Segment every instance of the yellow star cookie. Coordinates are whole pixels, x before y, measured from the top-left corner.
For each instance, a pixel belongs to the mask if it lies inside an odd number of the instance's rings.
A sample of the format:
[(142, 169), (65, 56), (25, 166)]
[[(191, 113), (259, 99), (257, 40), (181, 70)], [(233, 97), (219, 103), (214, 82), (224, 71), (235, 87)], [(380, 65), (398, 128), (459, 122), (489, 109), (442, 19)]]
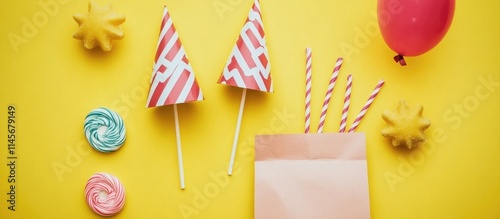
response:
[(422, 117), (423, 108), (420, 104), (414, 107), (409, 107), (403, 99), (398, 104), (395, 111), (384, 110), (382, 117), (386, 122), (387, 126), (383, 128), (381, 133), (385, 137), (389, 138), (392, 142), (393, 146), (400, 146), (400, 145), (408, 147), (410, 149), (416, 146), (420, 142), (426, 141), (425, 140), (424, 130), (430, 126), (430, 120)]
[(112, 40), (117, 40), (122, 39), (124, 35), (119, 25), (126, 21), (124, 15), (118, 15), (111, 10), (111, 5), (100, 7), (90, 0), (88, 7), (88, 14), (75, 14), (73, 17), (80, 27), (73, 35), (74, 38), (83, 40), (84, 48), (91, 49), (99, 45), (103, 51), (110, 51), (112, 47)]

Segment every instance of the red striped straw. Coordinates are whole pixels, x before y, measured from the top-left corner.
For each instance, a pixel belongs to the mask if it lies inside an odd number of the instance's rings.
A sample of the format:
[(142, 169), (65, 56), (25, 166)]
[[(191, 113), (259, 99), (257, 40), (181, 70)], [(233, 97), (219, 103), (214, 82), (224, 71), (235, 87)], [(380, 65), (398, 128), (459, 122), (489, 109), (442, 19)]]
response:
[(345, 132), (346, 130), (346, 125), (347, 119), (350, 103), (351, 92), (352, 82), (352, 76), (350, 73), (347, 78), (347, 82), (345, 94), (343, 109), (341, 119), (339, 132)]
[(380, 80), (372, 92), (369, 98), (360, 112), (353, 123), (350, 129), (349, 128), (349, 132), (354, 132), (355, 130), (358, 126), (364, 116), (374, 100), (378, 94), (380, 90), (384, 84), (385, 83), (384, 80)]
[(331, 78), (329, 82), (328, 90), (327, 90), (323, 104), (319, 123), (318, 128), (318, 133), (322, 133), (326, 117), (326, 115), (331, 97), (334, 89), (337, 78), (339, 74), (339, 71), (342, 65), (343, 61), (344, 60), (340, 57), (339, 57), (336, 62)]
[(310, 133), (310, 116), (311, 108), (310, 110), (311, 101), (311, 97), (312, 77), (312, 63), (311, 59), (312, 55), (311, 52), (311, 48), (306, 48), (306, 88), (305, 109), (305, 133)]

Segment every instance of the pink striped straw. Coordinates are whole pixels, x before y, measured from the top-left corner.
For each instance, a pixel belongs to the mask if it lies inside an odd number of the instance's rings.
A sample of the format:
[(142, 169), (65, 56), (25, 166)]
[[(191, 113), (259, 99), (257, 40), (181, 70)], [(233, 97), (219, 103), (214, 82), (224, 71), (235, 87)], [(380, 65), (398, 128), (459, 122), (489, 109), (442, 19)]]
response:
[(364, 116), (374, 100), (378, 94), (380, 90), (384, 84), (385, 83), (384, 80), (380, 80), (372, 92), (369, 98), (360, 112), (353, 123), (350, 129), (349, 128), (349, 132), (354, 132), (355, 130), (358, 126)]
[(331, 78), (329, 82), (328, 90), (327, 90), (323, 104), (319, 123), (318, 128), (318, 133), (322, 133), (324, 125), (329, 104), (335, 85), (341, 67), (343, 62), (343, 58), (339, 57), (336, 62)]
[(350, 103), (351, 92), (352, 82), (352, 76), (350, 73), (347, 78), (347, 82), (345, 94), (343, 109), (341, 119), (339, 132), (345, 132), (346, 130), (346, 125), (347, 119)]
[(312, 63), (311, 59), (312, 55), (311, 52), (311, 48), (306, 48), (306, 88), (305, 109), (305, 133), (310, 133), (310, 116), (311, 108), (310, 110), (311, 101), (311, 97), (312, 77)]

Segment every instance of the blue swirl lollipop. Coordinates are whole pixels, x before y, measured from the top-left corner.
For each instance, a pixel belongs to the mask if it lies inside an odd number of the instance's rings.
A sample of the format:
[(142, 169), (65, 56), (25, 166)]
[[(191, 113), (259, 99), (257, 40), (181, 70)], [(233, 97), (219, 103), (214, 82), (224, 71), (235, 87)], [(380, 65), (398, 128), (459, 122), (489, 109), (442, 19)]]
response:
[(115, 112), (109, 109), (102, 107), (96, 109), (91, 111), (85, 118), (84, 131), (87, 139), (90, 144), (95, 150), (106, 153), (115, 151), (119, 149), (123, 144), (125, 140), (126, 136), (125, 137), (126, 131), (124, 123), (121, 117)]

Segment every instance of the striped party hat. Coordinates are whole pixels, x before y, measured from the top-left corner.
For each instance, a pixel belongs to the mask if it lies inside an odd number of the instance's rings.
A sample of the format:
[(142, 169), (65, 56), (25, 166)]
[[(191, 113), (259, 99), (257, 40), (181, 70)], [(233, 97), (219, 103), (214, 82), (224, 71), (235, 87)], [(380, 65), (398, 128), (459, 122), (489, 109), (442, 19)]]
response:
[(164, 9), (155, 59), (155, 63), (153, 71), (147, 103), (147, 107), (154, 107), (203, 100), (203, 94), (197, 82), (191, 66), (174, 25), (166, 7)]
[(255, 90), (269, 92), (273, 92), (273, 87), (270, 72), (270, 67), (268, 51), (267, 49), (260, 8), (258, 0), (255, 0), (247, 19), (241, 31), (238, 39), (231, 52), (218, 83), (233, 86)]

